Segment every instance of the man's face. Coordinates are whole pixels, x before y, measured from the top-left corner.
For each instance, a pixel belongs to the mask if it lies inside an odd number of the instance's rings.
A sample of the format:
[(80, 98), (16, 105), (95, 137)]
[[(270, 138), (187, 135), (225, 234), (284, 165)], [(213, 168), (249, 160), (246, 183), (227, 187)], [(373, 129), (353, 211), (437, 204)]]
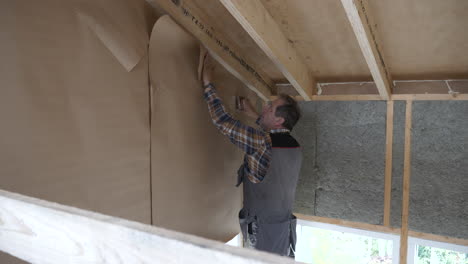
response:
[(284, 102), (282, 99), (278, 98), (277, 100), (271, 101), (266, 102), (264, 106), (263, 107), (261, 117), (260, 124), (264, 129), (269, 130), (277, 128), (281, 128), (284, 121), (284, 118), (275, 116), (276, 110), (276, 108), (284, 104)]

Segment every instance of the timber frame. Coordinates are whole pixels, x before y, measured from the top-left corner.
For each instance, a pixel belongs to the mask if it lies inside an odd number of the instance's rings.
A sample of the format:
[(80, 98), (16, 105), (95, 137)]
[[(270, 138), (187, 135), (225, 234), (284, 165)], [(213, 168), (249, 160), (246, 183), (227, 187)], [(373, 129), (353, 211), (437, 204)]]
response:
[(362, 52), (373, 78), (382, 99), (388, 100), (392, 93), (392, 89), (391, 85), (392, 83), (390, 75), (385, 63), (382, 52), (379, 48), (378, 40), (376, 39), (375, 30), (372, 25), (370, 15), (367, 7), (367, 0), (341, 0), (341, 1), (357, 39)]
[(316, 82), (303, 61), (294, 48), (284, 35), (279, 27), (260, 1), (242, 0), (221, 0), (221, 2), (227, 10), (231, 13), (258, 45), (276, 65), (293, 86), (300, 96), (306, 100), (311, 100), (312, 96), (315, 91)]
[[(468, 246), (468, 240), (418, 232), (409, 229), (408, 224), (410, 185), (412, 102), (419, 100), (468, 100), (468, 79), (414, 80), (392, 80), (392, 72), (385, 59), (385, 50), (379, 38), (367, 0), (340, 0), (373, 81), (363, 82), (321, 82), (305, 62), (293, 43), (259, 0), (218, 0), (229, 12), (289, 82), (285, 84), (274, 80), (264, 72), (260, 64), (249, 57), (247, 51), (230, 39), (228, 30), (208, 23), (201, 1), (181, 0), (146, 0), (158, 5), (205, 46), (217, 60), (263, 100), (274, 99), (282, 88), (289, 86), (292, 95), (301, 100), (332, 101), (383, 100), (387, 101), (385, 189), (383, 226), (315, 216), (298, 215), (299, 219), (367, 230), (400, 235), (400, 263), (405, 263), (408, 252), (408, 236)], [(0, 190), (0, 249), (25, 260), (33, 262), (48, 258), (49, 263), (64, 263), (64, 258), (108, 261), (123, 260), (138, 257), (142, 263), (152, 263), (156, 259), (162, 259), (169, 263), (193, 262), (204, 263), (236, 262), (241, 263), (293, 263), (291, 260), (245, 249), (230, 248), (221, 243), (70, 207), (44, 201)], [(402, 227), (397, 228), (390, 226), (390, 210), (393, 131), (393, 101), (406, 101), (405, 144), (402, 210)], [(405, 83), (410, 83), (417, 88), (406, 90), (400, 88)], [(428, 83), (440, 85), (441, 89), (426, 88)], [(368, 89), (361, 89), (364, 84), (369, 85)], [(456, 87), (455, 83), (464, 85)]]
[(187, 30), (207, 48), (210, 52), (228, 71), (239, 79), (262, 99), (267, 101), (272, 94), (274, 87), (274, 83), (260, 68), (255, 62), (249, 60), (241, 48), (237, 47), (228, 37), (217, 32), (222, 31), (216, 28), (212, 25), (208, 24), (204, 21), (202, 7), (193, 1), (158, 0), (154, 1), (167, 12), (173, 19)]
[[(229, 69), (253, 90), (264, 100), (275, 99), (278, 93), (285, 91), (299, 100), (334, 101), (387, 100), (387, 125), (384, 211), (383, 226), (379, 226), (355, 223), (340, 220), (300, 215), (302, 219), (359, 228), (367, 230), (399, 234), (401, 239), (400, 250), (400, 263), (406, 263), (408, 235), (456, 244), (468, 245), (467, 240), (420, 233), (408, 229), (409, 188), (410, 178), (411, 107), (414, 100), (468, 100), (468, 79), (416, 80), (392, 80), (391, 70), (386, 63), (382, 44), (379, 39), (378, 34), (369, 5), (368, 0), (341, 0), (342, 6), (372, 77), (373, 81), (357, 82), (322, 83), (318, 81), (299, 54), (291, 40), (287, 38), (278, 23), (270, 14), (260, 0), (217, 0), (233, 17), (284, 76), (290, 83), (275, 83), (264, 74), (253, 62), (249, 62), (254, 71), (260, 75), (265, 82), (259, 81), (242, 67), (243, 63), (232, 59), (218, 42), (218, 38), (229, 45), (228, 51), (244, 55), (242, 48), (232, 45), (222, 33), (230, 29), (217, 29), (217, 37), (208, 38), (206, 33), (202, 33), (200, 22), (203, 18), (203, 6), (197, 6), (196, 1), (148, 0), (160, 6), (205, 46)], [(406, 114), (404, 176), (402, 215), (402, 228), (393, 228), (390, 224), (390, 213), (393, 129), (393, 101), (406, 101)]]

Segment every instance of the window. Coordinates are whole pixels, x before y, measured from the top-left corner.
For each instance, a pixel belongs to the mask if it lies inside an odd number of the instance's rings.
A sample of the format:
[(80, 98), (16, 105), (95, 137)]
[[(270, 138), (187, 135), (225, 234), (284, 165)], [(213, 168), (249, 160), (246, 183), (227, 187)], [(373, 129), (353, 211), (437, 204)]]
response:
[[(295, 260), (306, 263), (321, 264), (399, 264), (399, 248), (400, 236), (396, 235), (351, 228), (330, 224), (314, 222), (298, 219), (296, 229), (297, 233), (296, 256)], [(411, 237), (408, 237), (408, 251), (407, 264), (468, 264), (468, 246), (464, 246), (433, 241)], [(226, 244), (233, 246), (242, 247), (242, 236), (239, 234)]]
[(438, 242), (427, 240), (410, 237), (408, 243), (409, 248), (408, 257), (408, 263), (421, 264), (468, 264), (468, 247), (445, 243)]
[[(399, 263), (399, 248), (400, 236), (333, 225), (302, 220), (298, 220), (297, 230), (296, 261), (317, 264), (395, 264)], [(407, 264), (468, 264), (468, 247), (464, 246), (433, 241), (411, 237), (408, 237), (408, 251)]]
[(331, 263), (338, 264), (394, 264), (398, 263), (399, 249), (399, 236), (350, 228), (327, 224), (298, 220), (297, 231), (296, 260), (307, 263), (320, 264), (327, 264)]

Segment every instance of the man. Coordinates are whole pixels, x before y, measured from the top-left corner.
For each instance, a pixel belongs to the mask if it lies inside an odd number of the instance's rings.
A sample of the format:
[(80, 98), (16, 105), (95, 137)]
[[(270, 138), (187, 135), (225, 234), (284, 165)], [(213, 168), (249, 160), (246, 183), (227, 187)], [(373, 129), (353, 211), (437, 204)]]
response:
[(209, 111), (215, 125), (223, 134), (229, 137), (230, 141), (245, 152), (244, 161), (238, 172), (238, 186), (243, 182), (243, 207), (239, 214), (240, 225), (244, 240), (244, 246), (285, 256), (294, 257), (296, 238), (296, 217), (291, 213), (302, 159), (300, 147), (296, 140), (289, 133), (300, 117), (300, 112), (296, 101), (289, 96), (283, 94), (277, 99), (267, 104), (260, 115), (256, 113), (249, 101), (243, 99), (244, 111), (248, 116), (256, 118), (259, 128), (250, 127), (233, 118), (225, 109), (212, 82), (212, 75), (213, 67), (209, 61), (210, 59), (206, 52), (201, 54), (201, 73), (205, 99), (208, 105)]

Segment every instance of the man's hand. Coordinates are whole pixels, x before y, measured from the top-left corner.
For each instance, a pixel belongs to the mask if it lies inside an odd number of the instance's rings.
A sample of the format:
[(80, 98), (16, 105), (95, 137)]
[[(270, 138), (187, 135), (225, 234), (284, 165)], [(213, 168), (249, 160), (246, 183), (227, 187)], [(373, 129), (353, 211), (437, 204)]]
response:
[(245, 98), (242, 101), (243, 109), (243, 113), (244, 113), (248, 116), (253, 118), (256, 119), (260, 116), (259, 115), (256, 111), (249, 99)]
[(208, 54), (205, 60), (203, 70), (202, 78), (203, 84), (204, 86), (210, 84), (208, 83), (212, 83), (212, 78), (214, 70), (214, 64), (211, 57)]
[(207, 50), (201, 44), (200, 46), (200, 52), (199, 67), (198, 72), (201, 77), (203, 87), (212, 82), (212, 78), (214, 69), (214, 64), (212, 59)]

